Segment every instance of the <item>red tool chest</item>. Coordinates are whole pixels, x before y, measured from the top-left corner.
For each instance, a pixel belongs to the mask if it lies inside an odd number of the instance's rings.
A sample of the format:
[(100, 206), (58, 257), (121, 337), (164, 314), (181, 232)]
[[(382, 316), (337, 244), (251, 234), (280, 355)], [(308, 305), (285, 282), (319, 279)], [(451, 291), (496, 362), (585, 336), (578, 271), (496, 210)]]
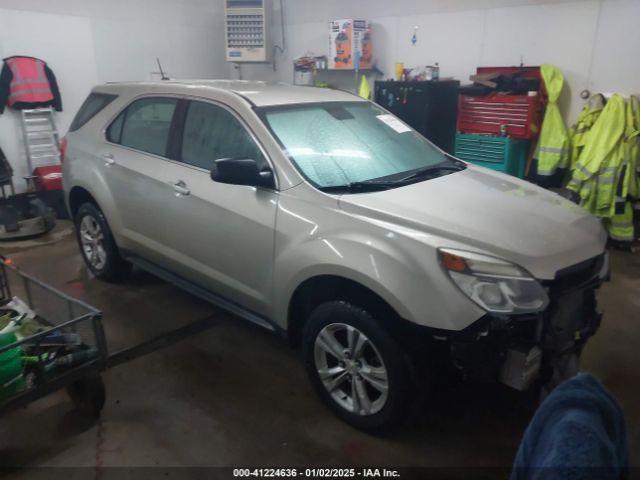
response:
[[(539, 133), (544, 109), (546, 102), (546, 93), (541, 81), (540, 91), (535, 95), (519, 94), (515, 95), (498, 92), (483, 96), (467, 95), (459, 95), (458, 104), (458, 131), (464, 133), (504, 135), (517, 139), (534, 139)], [(476, 73), (481, 74), (493, 73), (510, 74), (520, 73), (526, 77), (541, 79), (539, 67), (478, 67)]]

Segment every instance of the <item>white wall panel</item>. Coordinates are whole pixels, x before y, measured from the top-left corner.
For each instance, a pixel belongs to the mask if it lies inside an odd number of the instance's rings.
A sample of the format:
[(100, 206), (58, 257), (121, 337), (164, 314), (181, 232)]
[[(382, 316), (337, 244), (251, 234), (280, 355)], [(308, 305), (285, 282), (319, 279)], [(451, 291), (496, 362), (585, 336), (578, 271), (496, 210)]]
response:
[(594, 43), (593, 64), (591, 71), (589, 88), (594, 91), (619, 92), (625, 94), (640, 94), (640, 0), (608, 0), (602, 3), (597, 39)]
[(558, 66), (563, 71), (566, 81), (561, 102), (561, 107), (571, 120), (578, 115), (583, 103), (577, 95), (586, 87), (591, 57), (591, 50), (598, 20), (598, 1), (583, 1), (567, 4), (526, 6), (504, 9), (486, 10), (486, 25), (480, 65), (517, 65), (522, 61), (527, 65), (537, 65), (548, 63)]
[(165, 63), (164, 68), (170, 70), (166, 63), (171, 44), (171, 40), (164, 26), (129, 21), (97, 19), (92, 21), (99, 82), (148, 80), (152, 71), (157, 71), (156, 57), (160, 57)]
[(210, 28), (192, 27), (182, 25), (169, 27), (168, 32), (170, 40), (170, 46), (167, 57), (161, 56), (163, 67), (167, 69), (171, 75), (177, 78), (228, 78), (224, 52), (224, 48), (216, 48), (220, 45), (222, 35), (219, 33), (223, 27), (222, 21), (220, 25), (215, 25)]
[(321, 18), (327, 20), (342, 18), (376, 17), (399, 16), (404, 16), (408, 17), (425, 14), (486, 9), (506, 8), (521, 5), (536, 5), (554, 3), (572, 2), (576, 0), (283, 0), (287, 10), (287, 23), (309, 23)]
[[(408, 67), (420, 65), (432, 65), (437, 61), (441, 69), (440, 74), (443, 78), (452, 76), (461, 79), (466, 78), (470, 75), (469, 65), (477, 65), (479, 61), (483, 38), (483, 28), (484, 12), (478, 10), (462, 12), (441, 13), (411, 17), (405, 16), (398, 17), (397, 24), (396, 40), (397, 48), (394, 56)], [(411, 42), (414, 26), (418, 26), (417, 35), (417, 42), (414, 47)]]
[[(3, 56), (26, 54), (41, 58), (48, 62), (56, 74), (62, 94), (64, 112), (56, 115), (60, 132), (63, 135), (81, 103), (95, 84), (109, 81), (148, 80), (157, 69), (156, 57), (160, 57), (164, 68), (169, 75), (179, 78), (219, 78), (228, 76), (227, 64), (224, 60), (222, 0), (1, 0), (0, 9), (0, 51)], [(7, 154), (16, 172), (16, 187), (24, 186), (21, 177), (26, 174), (20, 148), (17, 113), (9, 110), (0, 118), (0, 145)]]
[(398, 58), (396, 60), (396, 52), (400, 52), (399, 45), (398, 25), (399, 21), (399, 17), (379, 17), (370, 19), (372, 24), (372, 37), (374, 52), (378, 67), (384, 72), (386, 76), (393, 76), (396, 61), (402, 61)]
[[(3, 58), (14, 55), (27, 55), (44, 59), (55, 73), (60, 89), (64, 111), (56, 116), (60, 132), (65, 132), (73, 117), (92, 86), (97, 83), (97, 75), (90, 21), (86, 18), (33, 12), (9, 10), (0, 10), (0, 52)], [(20, 145), (19, 113), (6, 107), (4, 113), (0, 118), (0, 145), (9, 159), (14, 169), (14, 182), (19, 189), (24, 187), (23, 177), (27, 175), (26, 164)]]
[(207, 27), (212, 23), (212, 19), (220, 16), (222, 5), (221, 0), (1, 0), (0, 8), (76, 16), (117, 20), (137, 20), (143, 23), (171, 23)]

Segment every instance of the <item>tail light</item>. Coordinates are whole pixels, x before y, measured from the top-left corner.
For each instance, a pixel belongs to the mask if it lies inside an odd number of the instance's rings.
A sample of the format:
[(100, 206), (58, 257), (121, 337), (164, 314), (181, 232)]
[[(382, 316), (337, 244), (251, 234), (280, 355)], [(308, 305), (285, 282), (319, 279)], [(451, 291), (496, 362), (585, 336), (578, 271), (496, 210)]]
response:
[(61, 140), (59, 145), (60, 157), (61, 162), (63, 162), (65, 158), (67, 147), (67, 142), (68, 144), (66, 137), (63, 137)]

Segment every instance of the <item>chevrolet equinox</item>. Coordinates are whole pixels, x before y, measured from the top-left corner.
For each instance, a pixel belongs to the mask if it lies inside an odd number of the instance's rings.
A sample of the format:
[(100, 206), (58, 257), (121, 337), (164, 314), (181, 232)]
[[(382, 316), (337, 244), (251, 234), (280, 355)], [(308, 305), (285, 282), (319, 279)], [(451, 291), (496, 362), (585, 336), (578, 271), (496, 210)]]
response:
[(471, 378), (501, 382), (522, 391), (552, 379), (566, 358), (577, 358), (588, 338), (597, 331), (601, 318), (596, 305), (596, 291), (608, 274), (605, 232), (598, 220), (564, 198), (522, 180), (457, 160), (379, 106), (344, 91), (253, 82), (204, 80), (105, 84), (94, 88), (78, 112), (62, 144), (65, 197), (76, 227), (78, 243), (89, 270), (98, 278), (110, 281), (122, 279), (133, 263), (259, 326), (285, 335), (293, 345), (300, 345), (308, 375), (319, 396), (337, 415), (360, 429), (381, 429), (397, 424), (421, 385), (446, 370)]

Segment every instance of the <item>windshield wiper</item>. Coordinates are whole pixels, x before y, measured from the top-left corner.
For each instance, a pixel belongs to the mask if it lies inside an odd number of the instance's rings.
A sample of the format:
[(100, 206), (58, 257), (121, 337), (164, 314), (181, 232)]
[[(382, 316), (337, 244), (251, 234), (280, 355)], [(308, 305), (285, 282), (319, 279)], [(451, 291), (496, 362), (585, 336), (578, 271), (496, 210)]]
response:
[(463, 170), (466, 168), (463, 164), (456, 164), (449, 165), (434, 165), (427, 167), (422, 168), (416, 171), (411, 174), (396, 181), (396, 182), (401, 184), (417, 179), (432, 176), (437, 174), (441, 172), (455, 172)]
[(437, 173), (446, 172), (457, 172), (465, 169), (467, 165), (452, 158), (451, 163), (434, 165), (422, 168), (406, 176), (396, 180), (378, 180), (374, 179), (362, 181), (353, 182), (343, 185), (322, 187), (321, 190), (325, 192), (334, 193), (348, 192), (349, 193), (358, 193), (378, 191), (392, 189), (418, 179), (431, 176), (441, 176)]
[(396, 187), (398, 183), (390, 181), (381, 181), (370, 180), (366, 181), (353, 182), (348, 184), (336, 186), (328, 186), (320, 188), (322, 191), (334, 193), (339, 192), (360, 193), (387, 190)]

